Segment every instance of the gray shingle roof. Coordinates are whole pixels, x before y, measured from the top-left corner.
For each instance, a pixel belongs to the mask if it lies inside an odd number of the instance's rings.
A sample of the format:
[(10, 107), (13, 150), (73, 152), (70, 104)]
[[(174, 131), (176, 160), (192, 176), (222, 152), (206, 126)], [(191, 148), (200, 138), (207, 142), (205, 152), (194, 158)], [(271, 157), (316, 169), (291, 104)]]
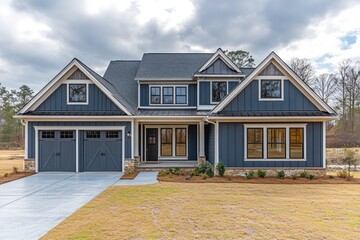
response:
[(231, 111), (225, 112), (227, 111), (223, 112), (220, 112), (216, 114), (212, 114), (211, 116), (233, 117), (271, 117), (276, 116), (283, 117), (281, 116), (290, 117), (296, 117), (300, 116), (313, 117), (320, 116), (318, 117), (329, 116), (333, 116), (335, 115), (326, 112), (314, 111), (245, 111), (237, 112)]
[(148, 53), (144, 54), (135, 78), (135, 80), (149, 80), (153, 79), (160, 80), (183, 79), (192, 79), (193, 75), (214, 53)]
[(138, 93), (137, 84), (134, 78), (139, 67), (140, 61), (111, 61), (106, 71), (105, 70), (104, 78), (112, 84), (122, 95), (127, 101), (133, 110), (137, 109), (138, 101)]
[(102, 77), (90, 68), (80, 61), (81, 60), (76, 59), (88, 72), (106, 88), (112, 93), (113, 97), (117, 99), (129, 112), (134, 113), (136, 108), (133, 108), (132, 104), (129, 103), (127, 99), (123, 96), (123, 92), (118, 90), (113, 84), (113, 83), (109, 81)]
[(84, 111), (80, 111), (74, 112), (76, 111), (30, 111), (25, 113), (24, 115), (39, 116), (122, 116), (126, 115), (124, 112), (119, 110), (120, 111), (90, 111), (92, 112)]
[(144, 116), (205, 116), (210, 112), (208, 111), (202, 111), (187, 109), (171, 110), (167, 109), (162, 110), (156, 109), (153, 109), (149, 110), (139, 110), (137, 113), (137, 115)]

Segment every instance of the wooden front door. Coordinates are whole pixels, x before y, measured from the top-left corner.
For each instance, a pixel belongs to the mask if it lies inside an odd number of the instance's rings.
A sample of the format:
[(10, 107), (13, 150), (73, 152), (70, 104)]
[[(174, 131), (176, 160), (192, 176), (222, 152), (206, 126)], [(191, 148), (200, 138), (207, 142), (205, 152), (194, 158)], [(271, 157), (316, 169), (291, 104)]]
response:
[(158, 129), (154, 128), (147, 128), (146, 131), (146, 161), (158, 161)]

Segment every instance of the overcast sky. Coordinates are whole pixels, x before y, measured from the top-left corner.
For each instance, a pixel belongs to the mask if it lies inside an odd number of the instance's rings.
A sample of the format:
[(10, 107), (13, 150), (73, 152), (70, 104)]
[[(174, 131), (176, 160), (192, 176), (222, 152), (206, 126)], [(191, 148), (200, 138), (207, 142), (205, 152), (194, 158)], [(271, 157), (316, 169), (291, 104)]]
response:
[(111, 59), (141, 59), (143, 52), (215, 52), (217, 48), (233, 50), (242, 49), (250, 52), (254, 57), (257, 64), (272, 51), (277, 52), (287, 63), (292, 57), (307, 58), (313, 62), (319, 73), (334, 71), (338, 62), (346, 58), (360, 60), (360, 41), (357, 40), (360, 34), (360, 1), (318, 0), (272, 0), (228, 1), (224, 0), (202, 1), (181, 0), (177, 1), (154, 1), (84, 0), (80, 1), (70, 0), (15, 0), (0, 0), (0, 83), (9, 88), (16, 88), (25, 83), (37, 91), (53, 78), (75, 56), (102, 75)]

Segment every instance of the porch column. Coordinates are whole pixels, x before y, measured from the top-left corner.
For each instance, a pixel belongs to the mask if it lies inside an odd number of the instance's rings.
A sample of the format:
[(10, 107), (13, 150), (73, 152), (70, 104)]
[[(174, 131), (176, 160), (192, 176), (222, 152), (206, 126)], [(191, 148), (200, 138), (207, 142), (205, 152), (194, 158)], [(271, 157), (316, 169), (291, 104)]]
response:
[(138, 121), (135, 120), (133, 126), (134, 124), (133, 131), (133, 141), (134, 153), (134, 157), (138, 157), (139, 155), (139, 136), (138, 136), (139, 134), (138, 129), (139, 131), (139, 125)]
[(203, 157), (204, 155), (205, 157), (204, 146), (204, 141), (205, 135), (204, 126), (204, 122), (202, 121), (200, 121), (199, 126), (199, 156)]

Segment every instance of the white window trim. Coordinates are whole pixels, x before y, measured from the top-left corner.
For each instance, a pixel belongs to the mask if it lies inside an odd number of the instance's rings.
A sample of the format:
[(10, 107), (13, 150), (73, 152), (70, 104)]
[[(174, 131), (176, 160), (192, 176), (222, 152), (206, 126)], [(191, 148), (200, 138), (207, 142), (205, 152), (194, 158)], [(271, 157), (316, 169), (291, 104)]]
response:
[[(67, 105), (88, 105), (89, 103), (89, 80), (68, 80), (66, 83), (66, 91)], [(70, 84), (85, 84), (86, 88), (86, 102), (70, 102), (69, 99), (69, 90)]]
[[(145, 128), (145, 132), (144, 137), (145, 135), (144, 143), (146, 147), (147, 141), (146, 143), (147, 139), (146, 129), (151, 128), (153, 128), (158, 129), (158, 137), (157, 142), (158, 140), (158, 160), (187, 160), (188, 158), (188, 142), (189, 138), (188, 133), (188, 125), (146, 125)], [(162, 128), (172, 129), (172, 156), (161, 156), (161, 139), (160, 132)], [(176, 156), (176, 133), (175, 135), (176, 128), (185, 128), (186, 130), (186, 155), (184, 156)], [(145, 151), (145, 161), (147, 161), (146, 150)]]
[[(258, 79), (259, 98), (259, 101), (284, 101), (284, 78), (277, 78), (276, 76), (271, 78), (264, 78)], [(281, 98), (262, 98), (261, 95), (261, 81), (267, 81), (269, 80), (280, 80), (281, 84)]]
[[(306, 152), (307, 154), (306, 147), (307, 143), (306, 142), (306, 125), (308, 124), (244, 124), (244, 161), (264, 161), (262, 162), (270, 161), (306, 161)], [(268, 159), (267, 156), (267, 129), (269, 128), (285, 128), (286, 130), (286, 158), (282, 159)], [(247, 129), (249, 128), (259, 128), (263, 129), (263, 158), (257, 159), (248, 159), (247, 156)], [(303, 128), (304, 135), (303, 136), (304, 139), (303, 144), (303, 158), (299, 159), (290, 158), (290, 133), (289, 129), (292, 128)]]
[[(189, 102), (189, 98), (188, 85), (149, 85), (149, 106), (169, 106), (173, 107), (180, 106), (188, 106)], [(184, 104), (180, 104), (176, 103), (176, 87), (185, 87), (186, 89), (186, 103)], [(163, 88), (165, 87), (169, 87), (173, 88), (173, 103), (163, 103)], [(151, 103), (151, 88), (153, 87), (159, 87), (160, 89), (160, 102), (159, 104), (155, 104)]]

